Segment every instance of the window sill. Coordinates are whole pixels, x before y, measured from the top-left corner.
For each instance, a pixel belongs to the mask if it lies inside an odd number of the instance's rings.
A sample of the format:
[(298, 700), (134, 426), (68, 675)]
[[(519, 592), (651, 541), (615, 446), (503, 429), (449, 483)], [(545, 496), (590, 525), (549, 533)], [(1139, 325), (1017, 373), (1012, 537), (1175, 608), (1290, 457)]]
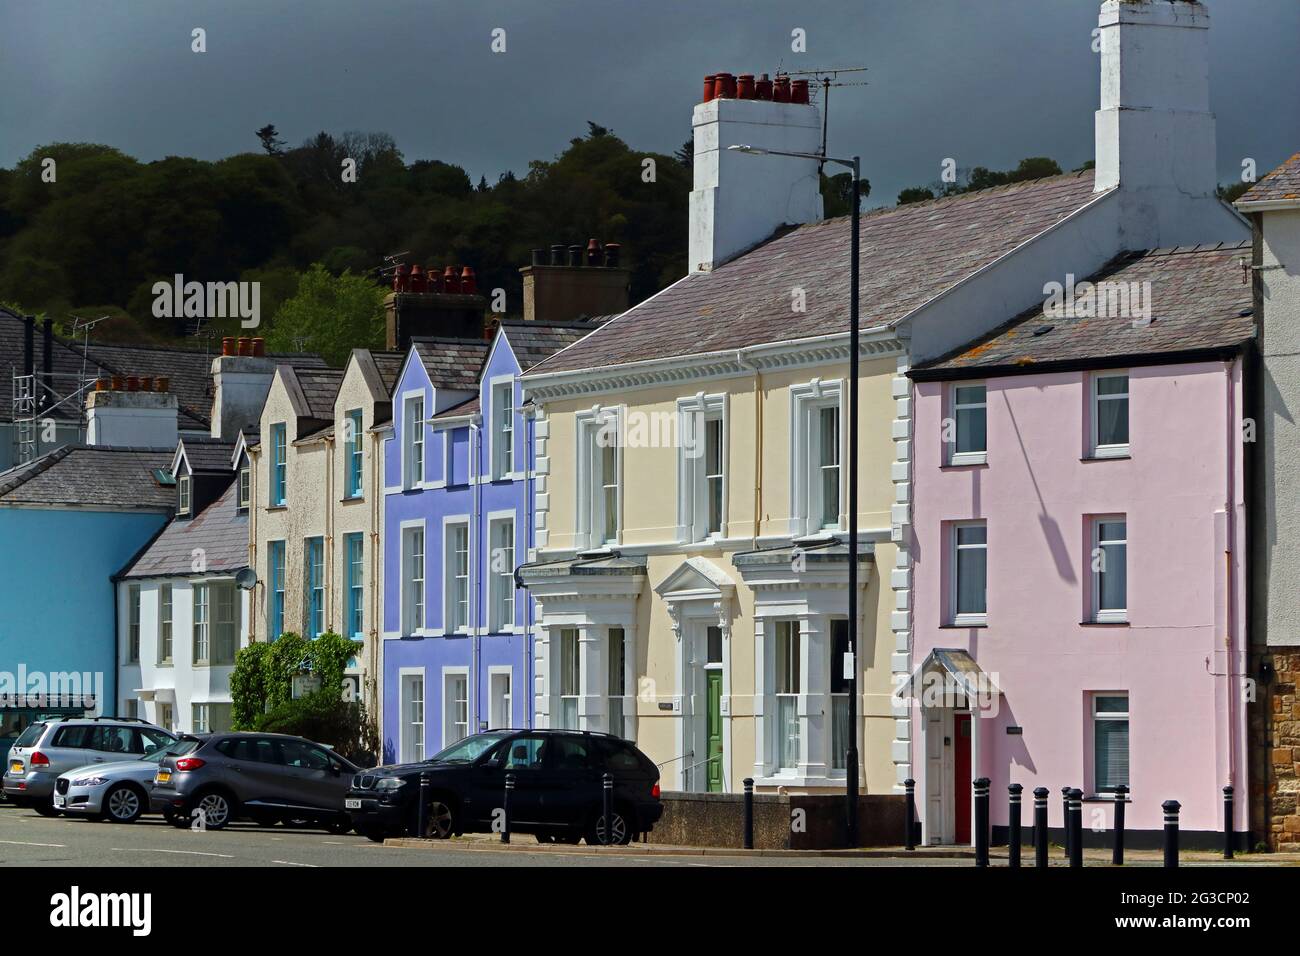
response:
[(345, 504), (353, 502), (364, 502), (364, 495), (353, 495), (349, 496), (345, 496), (339, 500), (339, 504)]
[(288, 511), (288, 504), (277, 504), (275, 505), (268, 505), (265, 510), (268, 512)]
[(939, 630), (958, 630), (981, 629), (988, 629), (987, 621), (978, 623), (953, 623), (943, 624), (939, 626)]
[(970, 613), (956, 615), (949, 621), (947, 626), (960, 628), (961, 627), (986, 627), (988, 623), (987, 614)]
[(1121, 451), (1109, 452), (1094, 451), (1092, 454), (1083, 456), (1079, 459), (1082, 462), (1108, 461), (1115, 460), (1130, 460), (1132, 457), (1128, 450), (1126, 449)]
[[(1121, 801), (1116, 801), (1113, 794), (1100, 793), (1102, 794), (1090, 794), (1083, 797), (1082, 802), (1086, 803), (1113, 804)], [(1126, 804), (1134, 802), (1130, 797), (1125, 797), (1122, 802)]]
[(947, 461), (940, 466), (941, 470), (986, 466), (988, 465), (987, 453), (967, 453), (963, 455), (954, 455)]
[(1129, 627), (1129, 620), (1102, 621), (1094, 620), (1080, 621), (1080, 626), (1085, 627)]

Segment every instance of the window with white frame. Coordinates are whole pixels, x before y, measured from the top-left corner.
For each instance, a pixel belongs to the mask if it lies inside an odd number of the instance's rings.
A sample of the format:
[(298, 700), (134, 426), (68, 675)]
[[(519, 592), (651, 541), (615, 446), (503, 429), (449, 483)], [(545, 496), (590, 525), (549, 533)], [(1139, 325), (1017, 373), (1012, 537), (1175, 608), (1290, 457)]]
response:
[(1129, 786), (1129, 698), (1127, 693), (1112, 693), (1100, 693), (1092, 695), (1093, 747), (1094, 760), (1093, 787), (1095, 793), (1114, 792), (1119, 785)]
[(625, 631), (620, 627), (609, 627), (608, 632), (608, 661), (607, 684), (608, 706), (608, 732), (623, 738), (626, 733), (625, 721), (626, 683), (625, 666), (626, 662)]
[(403, 487), (407, 489), (418, 487), (424, 476), (424, 395), (408, 396), (404, 402), (403, 433), (404, 450), (403, 461)]
[(344, 633), (355, 638), (363, 638), (364, 572), (364, 537), (361, 531), (344, 535), (344, 542), (346, 614), (344, 622)]
[(557, 727), (561, 729), (578, 729), (579, 712), (580, 676), (579, 631), (575, 628), (565, 628), (560, 630), (558, 687), (559, 691), (559, 710)]
[(579, 532), (590, 546), (597, 547), (617, 542), (620, 529), (620, 494), (619, 483), (621, 463), (619, 420), (614, 410), (605, 410), (579, 416)]
[(316, 637), (325, 632), (324, 542), (322, 537), (315, 536), (304, 539), (304, 635), (310, 637)]
[(469, 626), (469, 526), (464, 522), (445, 524), (444, 574), (445, 578), (444, 627), (447, 634), (467, 631)]
[(192, 720), (194, 733), (217, 733), (229, 731), (232, 725), (232, 705), (228, 703), (197, 703), (192, 705)]
[(229, 581), (213, 582), (210, 586), (212, 594), (213, 616), (212, 653), (211, 663), (215, 665), (233, 665), (237, 649), (238, 637), (238, 614), (237, 593), (235, 584)]
[(347, 412), (344, 423), (345, 433), (344, 467), (346, 476), (345, 487), (345, 497), (350, 498), (362, 497), (363, 491), (363, 410), (355, 409)]
[(799, 762), (801, 731), (798, 709), (798, 697), (801, 691), (800, 656), (800, 623), (796, 620), (782, 620), (775, 623), (774, 660), (774, 684), (776, 700), (774, 735), (774, 763), (779, 771), (794, 771)]
[(1094, 375), (1091, 380), (1092, 384), (1091, 418), (1092, 422), (1092, 454), (1096, 457), (1126, 457), (1129, 453), (1129, 377), (1127, 373), (1109, 374)]
[(950, 427), (951, 431), (948, 442), (948, 460), (951, 465), (983, 464), (987, 457), (987, 413), (986, 386), (982, 384), (956, 384), (951, 387)]
[(251, 478), (250, 467), (246, 458), (239, 469), (238, 478), (239, 483), (238, 490), (238, 503), (237, 507), (242, 510), (249, 509), (251, 490)]
[(275, 641), (284, 631), (284, 618), (286, 597), (285, 588), (285, 542), (282, 540), (268, 541), (269, 604), (268, 617), (268, 638)]
[(721, 395), (701, 396), (678, 400), (681, 456), (679, 478), (681, 491), (679, 502), (680, 523), (687, 541), (700, 541), (723, 534), (726, 517), (726, 480), (727, 436), (725, 420), (725, 397)]
[(490, 518), (491, 554), (489, 564), (489, 596), (491, 611), (489, 625), (493, 633), (503, 633), (515, 624), (515, 525), (513, 517)]
[(985, 523), (959, 523), (952, 527), (952, 593), (951, 597), (952, 623), (957, 626), (978, 625), (984, 624), (987, 619), (987, 528)]
[(1093, 518), (1091, 559), (1092, 575), (1092, 602), (1093, 620), (1099, 623), (1127, 621), (1127, 523), (1124, 515)]
[(449, 746), (469, 736), (468, 676), (464, 673), (449, 673), (444, 674), (444, 704), (445, 708), (443, 724), (443, 747)]
[(810, 383), (791, 387), (793, 416), (791, 460), (792, 470), (791, 527), (795, 535), (815, 534), (840, 528), (844, 509), (843, 494), (842, 444), (844, 439), (842, 424), (842, 390), (840, 381), (815, 380)]
[(425, 532), (423, 526), (409, 526), (402, 529), (402, 630), (405, 635), (414, 635), (424, 627), (425, 578)]
[(489, 713), (490, 729), (512, 728), (512, 675), (509, 670), (491, 672), (489, 680)]
[(173, 590), (171, 584), (162, 584), (159, 588), (159, 626), (158, 659), (160, 664), (170, 664), (173, 659)]
[(423, 759), (425, 755), (424, 733), (425, 729), (424, 696), (424, 677), (418, 674), (404, 674), (401, 679), (402, 720), (401, 733), (402, 762), (415, 762)]
[(509, 477), (514, 467), (514, 417), (513, 380), (493, 385), (491, 392), (493, 426), (492, 445), (492, 479), (497, 480)]
[(141, 590), (139, 585), (128, 585), (128, 663), (138, 663), (140, 659), (141, 605)]
[(211, 592), (206, 584), (196, 584), (192, 590), (192, 651), (193, 661), (196, 665), (208, 663), (211, 649)]
[(191, 510), (192, 493), (191, 486), (191, 477), (187, 475), (182, 475), (177, 478), (178, 499), (177, 514), (189, 516)]
[(271, 461), (270, 504), (277, 507), (285, 505), (287, 492), (287, 436), (285, 423), (276, 423), (271, 426)]

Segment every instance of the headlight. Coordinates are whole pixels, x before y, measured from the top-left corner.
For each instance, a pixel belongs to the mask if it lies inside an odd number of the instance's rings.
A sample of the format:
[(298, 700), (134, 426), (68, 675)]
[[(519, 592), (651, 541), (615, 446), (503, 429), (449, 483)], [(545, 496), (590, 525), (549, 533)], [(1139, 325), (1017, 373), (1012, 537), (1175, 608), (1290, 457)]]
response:
[(377, 781), (375, 788), (377, 790), (396, 790), (406, 785), (406, 780), (402, 778), (382, 778)]
[(78, 778), (71, 781), (71, 786), (82, 787), (87, 787), (100, 786), (107, 782), (105, 778), (97, 776)]

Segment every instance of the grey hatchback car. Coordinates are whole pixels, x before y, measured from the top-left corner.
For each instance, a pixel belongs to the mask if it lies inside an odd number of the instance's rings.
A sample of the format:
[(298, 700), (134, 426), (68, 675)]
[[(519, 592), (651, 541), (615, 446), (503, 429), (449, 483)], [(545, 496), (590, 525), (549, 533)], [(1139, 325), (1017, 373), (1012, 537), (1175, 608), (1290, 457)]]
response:
[(32, 808), (44, 815), (57, 815), (60, 811), (53, 806), (53, 799), (57, 778), (65, 772), (90, 765), (136, 759), (175, 740), (175, 734), (137, 718), (101, 717), (55, 717), (30, 724), (13, 744), (7, 757), (3, 783), (4, 795), (18, 805)]
[(215, 831), (242, 817), (267, 826), (280, 822), (304, 822), (319, 825), (335, 833), (345, 833), (352, 827), (344, 808), (344, 796), (358, 767), (323, 745), (295, 736), (247, 732), (230, 732), (182, 737), (199, 741), (198, 746), (184, 755), (164, 755), (154, 776), (149, 806), (178, 827), (198, 825)]

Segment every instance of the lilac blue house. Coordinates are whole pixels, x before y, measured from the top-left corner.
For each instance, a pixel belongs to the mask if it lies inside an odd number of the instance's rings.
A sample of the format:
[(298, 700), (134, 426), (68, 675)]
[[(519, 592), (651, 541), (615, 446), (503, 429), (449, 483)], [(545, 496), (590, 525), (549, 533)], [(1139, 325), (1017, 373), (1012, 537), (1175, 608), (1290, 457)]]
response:
[(413, 337), (392, 395), (393, 419), (384, 457), (384, 581), (382, 746), (385, 760), (418, 760), (471, 733), (490, 728), (531, 726), (533, 671), (530, 634), (533, 610), (527, 593), (515, 587), (514, 571), (535, 545), (532, 504), (536, 481), (532, 421), (524, 411), (518, 377), (523, 371), (592, 331), (593, 320), (561, 322), (504, 320), (489, 341), (464, 338)]

